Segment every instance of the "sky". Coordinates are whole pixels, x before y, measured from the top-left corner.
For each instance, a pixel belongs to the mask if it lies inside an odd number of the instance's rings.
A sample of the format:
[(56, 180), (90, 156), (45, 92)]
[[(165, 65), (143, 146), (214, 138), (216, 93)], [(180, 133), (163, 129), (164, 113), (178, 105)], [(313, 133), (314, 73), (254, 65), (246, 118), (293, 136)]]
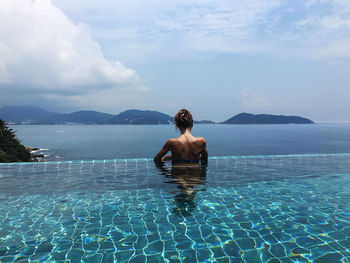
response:
[(70, 112), (81, 110), (95, 110), (116, 114), (127, 109), (155, 110), (173, 115), (181, 108), (188, 108), (197, 120), (204, 119), (223, 121), (241, 112), (278, 114), (303, 116), (318, 122), (350, 122), (350, 0), (147, 0), (100, 0), (1, 0), (0, 5), (0, 105), (36, 105), (51, 111)]

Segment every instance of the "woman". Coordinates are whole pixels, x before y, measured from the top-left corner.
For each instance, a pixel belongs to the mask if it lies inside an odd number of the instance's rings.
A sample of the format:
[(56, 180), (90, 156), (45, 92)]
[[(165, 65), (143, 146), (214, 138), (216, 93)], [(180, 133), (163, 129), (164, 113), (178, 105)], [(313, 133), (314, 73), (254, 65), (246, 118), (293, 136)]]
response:
[[(191, 113), (185, 109), (181, 109), (174, 117), (176, 128), (180, 130), (181, 134), (179, 137), (170, 139), (166, 142), (160, 151), (156, 154), (154, 158), (154, 162), (157, 163), (164, 161), (171, 160), (173, 165), (183, 165), (198, 166), (200, 160), (206, 163), (208, 158), (208, 152), (206, 146), (206, 142), (204, 138), (200, 137), (195, 137), (191, 135), (191, 130), (193, 126), (193, 121)], [(165, 156), (170, 151), (172, 156)]]

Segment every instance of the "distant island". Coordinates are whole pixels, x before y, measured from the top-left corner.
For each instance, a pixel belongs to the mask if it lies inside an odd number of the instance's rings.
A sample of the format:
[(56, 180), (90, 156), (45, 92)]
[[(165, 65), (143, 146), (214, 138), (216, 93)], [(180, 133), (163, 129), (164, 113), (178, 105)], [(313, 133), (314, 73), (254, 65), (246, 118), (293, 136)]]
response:
[[(123, 125), (127, 124), (136, 125), (156, 125), (160, 124), (165, 125), (173, 124), (173, 117), (167, 114), (156, 111), (146, 110), (139, 110), (135, 109), (127, 110), (115, 115), (96, 111), (79, 111), (67, 114), (47, 111), (37, 106), (4, 106), (0, 108), (0, 118), (7, 122), (8, 124), (45, 125), (76, 124), (114, 124)], [(214, 124), (215, 122), (208, 120), (195, 120), (194, 124)]]
[(221, 123), (224, 124), (312, 124), (315, 123), (311, 120), (303, 117), (297, 116), (272, 115), (270, 114), (260, 114), (256, 115), (248, 113), (241, 113), (237, 115), (236, 115), (229, 119)]
[[(100, 125), (166, 125), (173, 124), (173, 116), (161, 112), (149, 110), (143, 110), (133, 109), (124, 111), (116, 115), (112, 114), (94, 111), (79, 111), (68, 114), (48, 111), (36, 106), (4, 106), (0, 108), (0, 118), (10, 124), (20, 124), (51, 125), (71, 124)], [(247, 113), (240, 113), (225, 121), (217, 124), (292, 124), (311, 124), (314, 122), (304, 117), (294, 116), (275, 115), (265, 114), (260, 114), (256, 115)], [(194, 120), (194, 124), (216, 124), (216, 122), (209, 120)]]
[(160, 112), (147, 110), (144, 111), (140, 110), (126, 110), (106, 121), (105, 123), (110, 124), (136, 124), (134, 125), (148, 124), (152, 125), (157, 124), (170, 124), (173, 122), (173, 118), (170, 116), (166, 114)]

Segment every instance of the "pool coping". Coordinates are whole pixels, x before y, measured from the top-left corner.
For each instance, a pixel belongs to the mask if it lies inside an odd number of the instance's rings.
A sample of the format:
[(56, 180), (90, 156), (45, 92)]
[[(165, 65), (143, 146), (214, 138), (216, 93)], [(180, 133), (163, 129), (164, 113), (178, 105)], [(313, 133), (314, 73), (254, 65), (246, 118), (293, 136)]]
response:
[[(51, 164), (55, 165), (64, 164), (73, 164), (104, 163), (127, 162), (144, 162), (153, 161), (153, 158), (127, 158), (123, 159), (115, 159), (93, 160), (72, 160), (58, 161), (36, 162), (20, 162), (4, 163), (0, 163), (0, 166), (6, 166), (27, 165), (44, 165)], [(350, 158), (350, 153), (330, 153), (328, 154), (323, 153), (319, 154), (293, 154), (271, 155), (242, 155), (220, 156), (214, 156), (207, 158), (210, 160), (215, 160), (236, 159), (248, 159), (279, 158), (286, 158), (309, 157), (332, 157), (349, 156)]]

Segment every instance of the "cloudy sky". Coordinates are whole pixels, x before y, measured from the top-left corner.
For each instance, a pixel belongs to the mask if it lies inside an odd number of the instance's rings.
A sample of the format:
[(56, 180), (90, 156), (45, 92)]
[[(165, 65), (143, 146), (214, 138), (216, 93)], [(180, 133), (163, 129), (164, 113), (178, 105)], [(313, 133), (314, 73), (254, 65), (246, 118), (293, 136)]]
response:
[(182, 106), (192, 111), (196, 119), (224, 120), (240, 112), (283, 114), (305, 116), (319, 122), (335, 122), (350, 121), (350, 0), (147, 0), (100, 0), (1, 0), (0, 5), (0, 105), (39, 105), (46, 109), (64, 112), (86, 109), (115, 113), (131, 108), (156, 110), (173, 115)]

